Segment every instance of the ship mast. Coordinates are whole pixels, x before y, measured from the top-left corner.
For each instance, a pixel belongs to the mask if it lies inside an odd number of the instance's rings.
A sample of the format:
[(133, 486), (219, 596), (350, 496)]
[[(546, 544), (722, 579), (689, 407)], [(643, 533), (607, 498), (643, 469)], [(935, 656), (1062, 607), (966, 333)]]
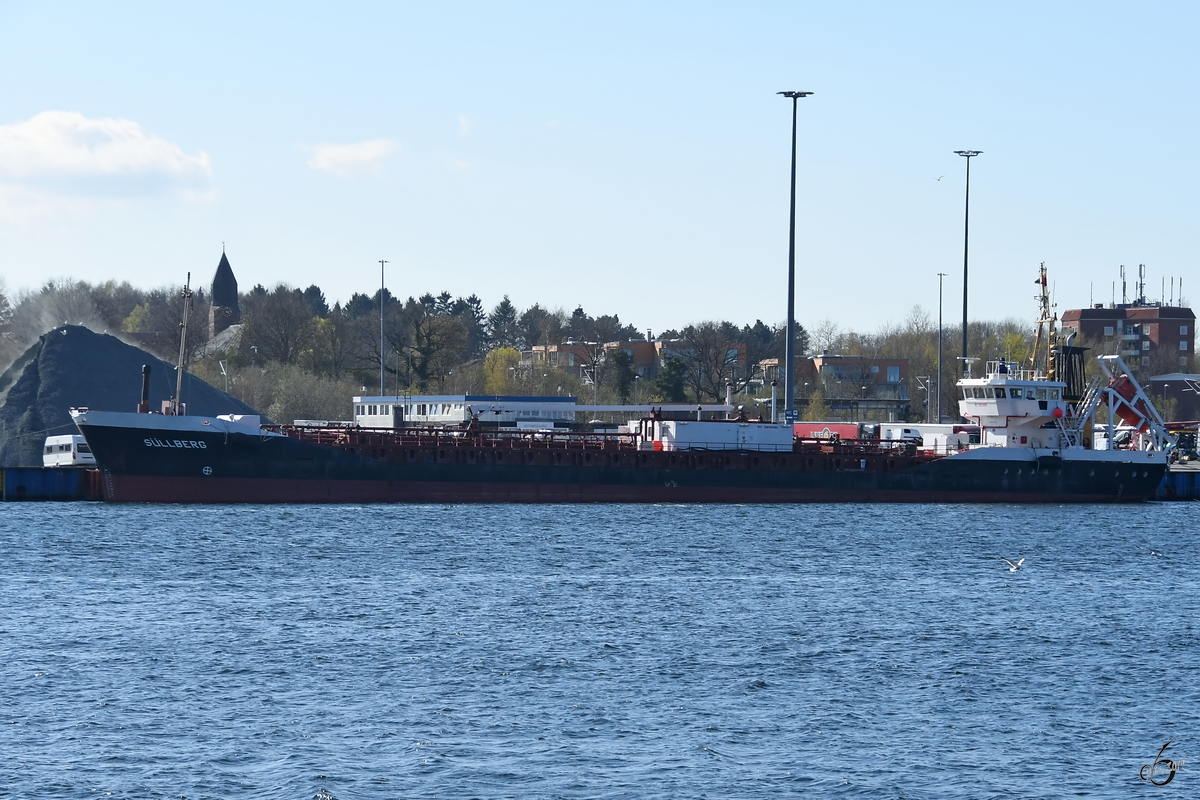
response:
[(1040, 290), (1036, 298), (1039, 302), (1039, 315), (1034, 344), (1029, 360), (1029, 368), (1036, 375), (1055, 381), (1057, 371), (1054, 357), (1057, 335), (1056, 329), (1057, 315), (1053, 312), (1049, 292), (1045, 263), (1041, 262), (1039, 277), (1035, 282), (1039, 284)]
[(182, 385), (185, 367), (186, 341), (188, 322), (193, 293), (190, 289), (190, 272), (188, 272), (185, 286), (180, 295), (183, 299), (182, 320), (180, 324), (181, 332), (180, 348), (177, 369), (177, 383), (175, 395), (172, 401), (172, 414), (180, 415), (182, 407), (181, 400)]

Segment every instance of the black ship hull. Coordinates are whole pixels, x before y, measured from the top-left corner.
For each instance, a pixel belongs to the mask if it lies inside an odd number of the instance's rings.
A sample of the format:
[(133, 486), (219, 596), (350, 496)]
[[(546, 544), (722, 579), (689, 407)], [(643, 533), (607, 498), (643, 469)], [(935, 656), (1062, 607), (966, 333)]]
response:
[(86, 412), (75, 418), (102, 468), (105, 499), (116, 502), (242, 503), (371, 503), (382, 502), (515, 503), (596, 503), (993, 502), (1048, 503), (1139, 502), (1153, 497), (1166, 467), (1160, 453), (1083, 451), (1079, 460), (1024, 451), (972, 451), (943, 458), (900, 450), (817, 447), (788, 453), (740, 451), (645, 451), (609, 443), (592, 445), (459, 437), (445, 434), (424, 439), (379, 432), (312, 432), (307, 439), (197, 418)]

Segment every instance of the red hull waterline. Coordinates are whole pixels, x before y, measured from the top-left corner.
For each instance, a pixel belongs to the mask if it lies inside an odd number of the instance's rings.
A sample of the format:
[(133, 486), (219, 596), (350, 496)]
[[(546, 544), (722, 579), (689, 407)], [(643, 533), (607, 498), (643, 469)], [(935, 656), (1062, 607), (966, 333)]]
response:
[(727, 504), (752, 503), (1096, 503), (1139, 502), (1144, 498), (1075, 494), (951, 491), (918, 491), (738, 488), (513, 483), (262, 479), (237, 479), (111, 475), (104, 475), (104, 496), (108, 502), (154, 503), (314, 503), (723, 503)]

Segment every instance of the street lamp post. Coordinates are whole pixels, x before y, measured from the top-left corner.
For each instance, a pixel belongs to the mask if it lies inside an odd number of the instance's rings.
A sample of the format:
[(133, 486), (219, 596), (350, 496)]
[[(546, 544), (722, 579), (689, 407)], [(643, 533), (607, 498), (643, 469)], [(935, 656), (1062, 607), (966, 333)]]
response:
[(385, 393), (385, 365), (384, 323), (385, 285), (384, 270), (387, 260), (380, 260), (381, 268), (380, 314), (380, 396), (383, 397)]
[(943, 379), (942, 364), (943, 342), (943, 306), (942, 301), (943, 279), (946, 273), (939, 273), (939, 312), (938, 335), (937, 374), (937, 423), (942, 424), (942, 411)]
[(970, 159), (982, 153), (982, 151), (966, 150), (953, 151), (966, 159), (966, 178), (964, 228), (964, 269), (963, 292), (962, 341), (962, 353), (964, 376), (968, 367), (966, 363), (968, 342), (968, 264), (969, 242), (969, 209), (970, 187)]
[(785, 420), (788, 424), (795, 422), (794, 373), (795, 349), (795, 315), (794, 311), (795, 293), (795, 231), (796, 209), (796, 146), (797, 124), (797, 99), (810, 96), (813, 92), (801, 91), (786, 91), (777, 93), (793, 100), (793, 118), (791, 148), (791, 194), (789, 224), (789, 254), (786, 339), (785, 350)]

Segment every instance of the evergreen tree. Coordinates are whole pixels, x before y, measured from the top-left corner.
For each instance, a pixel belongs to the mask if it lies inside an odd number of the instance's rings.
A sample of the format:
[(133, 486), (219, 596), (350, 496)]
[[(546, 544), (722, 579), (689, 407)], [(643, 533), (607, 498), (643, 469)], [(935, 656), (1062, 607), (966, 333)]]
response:
[(564, 327), (564, 333), (571, 339), (582, 342), (595, 340), (594, 320), (586, 313), (581, 305), (575, 309)]
[(473, 294), (468, 297), (455, 300), (451, 307), (451, 314), (460, 321), (466, 333), (467, 357), (471, 359), (483, 357), (487, 353), (489, 346), (486, 324), (487, 320), (480, 298)]
[(351, 297), (344, 308), (344, 311), (349, 318), (356, 319), (374, 314), (378, 315), (378, 295), (373, 299), (368, 295), (360, 293), (355, 293)]
[(633, 367), (633, 357), (626, 349), (618, 349), (612, 356), (617, 395), (620, 404), (625, 404), (629, 402), (632, 391), (635, 373)]
[(525, 348), (525, 343), (522, 339), (517, 311), (506, 294), (497, 305), (487, 319), (487, 328), (490, 338), (491, 346), (496, 347), (511, 347), (519, 350)]
[(330, 310), (322, 290), (314, 284), (300, 292), (300, 296), (308, 305), (312, 310), (314, 316), (324, 318), (329, 316)]
[(686, 383), (689, 373), (687, 365), (679, 359), (674, 357), (668, 357), (665, 362), (654, 385), (659, 396), (663, 402), (674, 403), (687, 402)]

